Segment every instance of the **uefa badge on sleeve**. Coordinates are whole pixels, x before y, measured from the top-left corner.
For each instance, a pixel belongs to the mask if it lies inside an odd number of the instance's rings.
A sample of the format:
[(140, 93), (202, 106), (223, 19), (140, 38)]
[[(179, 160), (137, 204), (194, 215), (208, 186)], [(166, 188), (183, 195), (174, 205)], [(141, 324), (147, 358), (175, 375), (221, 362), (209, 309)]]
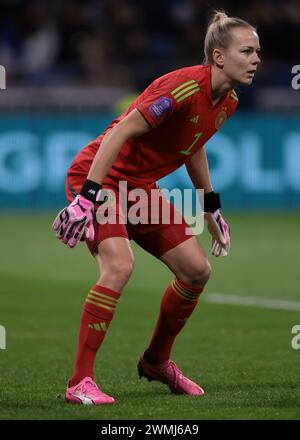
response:
[(167, 112), (171, 110), (172, 106), (172, 100), (169, 98), (163, 96), (159, 98), (151, 105), (150, 105), (149, 109), (153, 116), (156, 118), (160, 117)]

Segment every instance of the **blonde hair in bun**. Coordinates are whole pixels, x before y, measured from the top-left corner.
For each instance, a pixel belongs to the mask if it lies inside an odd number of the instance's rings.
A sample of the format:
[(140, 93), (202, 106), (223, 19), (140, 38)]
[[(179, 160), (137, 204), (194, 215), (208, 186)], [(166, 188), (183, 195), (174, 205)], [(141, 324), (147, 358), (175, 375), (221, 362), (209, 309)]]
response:
[(204, 61), (205, 64), (213, 64), (213, 50), (216, 48), (221, 48), (225, 49), (229, 46), (231, 39), (231, 30), (238, 27), (249, 28), (256, 32), (256, 28), (244, 20), (237, 17), (230, 17), (222, 10), (215, 10), (213, 15), (208, 25), (205, 38), (204, 45), (205, 60)]

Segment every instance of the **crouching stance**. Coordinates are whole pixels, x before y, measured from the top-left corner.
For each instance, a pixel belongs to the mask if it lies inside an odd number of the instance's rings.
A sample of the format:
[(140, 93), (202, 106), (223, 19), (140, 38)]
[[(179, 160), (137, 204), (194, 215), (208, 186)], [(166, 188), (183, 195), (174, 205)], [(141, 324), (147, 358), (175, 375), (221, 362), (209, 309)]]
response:
[[(60, 212), (53, 223), (57, 238), (72, 248), (83, 238), (97, 262), (99, 269), (99, 279), (91, 288), (85, 300), (81, 317), (76, 358), (73, 374), (67, 385), (66, 400), (71, 403), (90, 404), (114, 404), (114, 399), (99, 389), (94, 380), (93, 368), (96, 354), (105, 338), (123, 290), (131, 275), (134, 265), (130, 239), (134, 241), (169, 267), (175, 276), (162, 297), (159, 314), (151, 340), (138, 362), (138, 373), (140, 377), (163, 382), (174, 393), (201, 397), (204, 393), (202, 387), (186, 377), (171, 359), (171, 351), (176, 338), (191, 315), (210, 276), (211, 270), (206, 254), (182, 216), (181, 222), (176, 221), (180, 215), (159, 190), (155, 182), (184, 164), (195, 187), (204, 190), (204, 209), (207, 228), (212, 237), (211, 251), (214, 256), (225, 256), (229, 253), (230, 240), (229, 229), (221, 214), (220, 196), (213, 191), (204, 145), (231, 115), (236, 110), (238, 99), (234, 87), (240, 84), (251, 84), (258, 64), (259, 40), (254, 28), (240, 18), (231, 18), (221, 12), (216, 12), (207, 30), (205, 41), (205, 64), (179, 69), (156, 79), (130, 106), (120, 117), (113, 121), (101, 135), (82, 149), (75, 158), (67, 173), (66, 190), (69, 205)], [(155, 202), (170, 209), (170, 220), (166, 225), (161, 216), (144, 224), (123, 220), (133, 201), (127, 194), (137, 189), (144, 189), (146, 212), (151, 213), (151, 191), (155, 188), (160, 194)], [(101, 224), (99, 218), (104, 206), (109, 207), (114, 220)], [(120, 182), (126, 182), (126, 190), (120, 189)], [(125, 197), (126, 203), (125, 213), (122, 202)]]

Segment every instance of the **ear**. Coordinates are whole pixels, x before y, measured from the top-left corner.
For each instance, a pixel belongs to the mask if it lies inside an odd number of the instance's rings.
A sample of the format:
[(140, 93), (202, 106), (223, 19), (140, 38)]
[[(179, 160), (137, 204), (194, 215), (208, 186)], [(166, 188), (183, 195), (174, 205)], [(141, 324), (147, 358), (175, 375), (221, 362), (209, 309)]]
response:
[(223, 68), (224, 64), (224, 55), (220, 49), (214, 49), (213, 52), (213, 60), (217, 67)]

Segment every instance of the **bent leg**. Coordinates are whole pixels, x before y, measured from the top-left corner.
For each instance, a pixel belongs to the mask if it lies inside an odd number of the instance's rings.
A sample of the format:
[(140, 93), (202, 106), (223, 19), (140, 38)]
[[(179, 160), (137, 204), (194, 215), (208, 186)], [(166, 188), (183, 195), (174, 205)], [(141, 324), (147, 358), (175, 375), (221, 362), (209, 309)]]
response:
[(112, 320), (122, 291), (130, 276), (133, 268), (133, 256), (128, 239), (121, 237), (113, 237), (104, 240), (98, 246), (98, 252), (95, 256), (99, 268), (100, 274), (98, 281), (90, 290), (84, 303), (81, 317), (77, 351), (74, 370), (73, 374), (70, 380), (70, 385), (72, 386), (80, 382), (83, 378), (88, 377), (93, 378), (93, 367), (96, 354), (104, 339), (107, 331)]
[(171, 270), (177, 278), (187, 284), (196, 288), (204, 288), (209, 279), (211, 272), (211, 267), (205, 252), (196, 238), (193, 236), (188, 240), (180, 244), (176, 247), (170, 250), (163, 255), (160, 258)]
[(148, 362), (157, 365), (169, 359), (176, 336), (180, 333), (188, 319), (197, 305), (199, 296), (208, 280), (211, 272), (209, 263), (205, 253), (195, 237), (190, 238), (162, 255), (161, 259), (172, 271), (175, 275), (175, 279), (170, 284), (167, 288), (161, 302), (159, 315), (155, 329), (149, 346), (145, 353), (145, 357)]
[(97, 284), (117, 291), (121, 293), (122, 290), (128, 281), (132, 273), (134, 265), (134, 256), (128, 239), (121, 237), (113, 237), (105, 240), (98, 245), (98, 252), (95, 256), (98, 266), (100, 275)]

